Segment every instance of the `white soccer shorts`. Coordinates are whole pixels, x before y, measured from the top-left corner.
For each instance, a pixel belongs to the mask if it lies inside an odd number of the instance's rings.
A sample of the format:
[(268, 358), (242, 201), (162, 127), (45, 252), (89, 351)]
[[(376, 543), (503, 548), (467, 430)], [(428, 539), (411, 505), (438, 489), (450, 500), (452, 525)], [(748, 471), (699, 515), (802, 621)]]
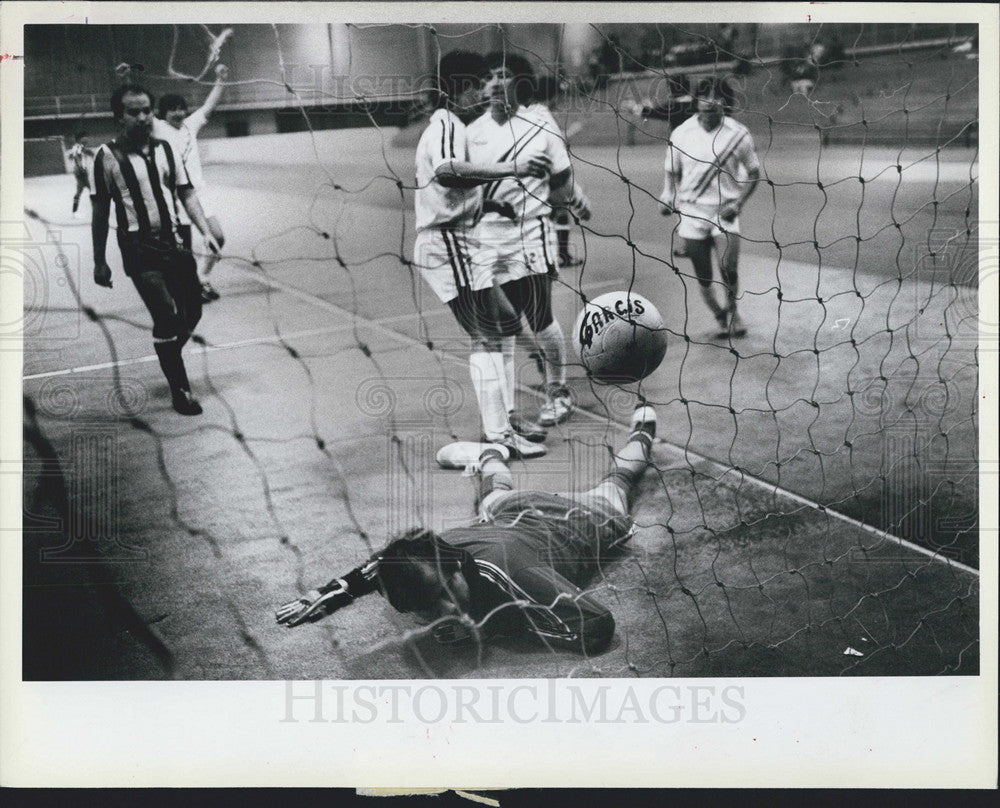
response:
[(472, 255), (475, 265), (489, 268), (501, 284), (535, 274), (555, 273), (558, 252), (555, 227), (547, 217), (528, 220), (524, 222), (492, 221), (481, 222), (475, 230), (480, 249)]
[(689, 240), (702, 240), (727, 234), (740, 234), (739, 216), (728, 222), (721, 221), (719, 217), (719, 207), (700, 205), (693, 203), (682, 203), (679, 208), (680, 220), (676, 235)]
[(458, 229), (428, 228), (417, 233), (414, 248), (414, 262), (427, 283), (438, 297), (444, 303), (456, 298), (460, 287), (468, 287), (475, 291), (491, 287), (494, 281), (491, 267), (475, 264), (471, 258), (478, 252), (477, 243), (468, 229)]

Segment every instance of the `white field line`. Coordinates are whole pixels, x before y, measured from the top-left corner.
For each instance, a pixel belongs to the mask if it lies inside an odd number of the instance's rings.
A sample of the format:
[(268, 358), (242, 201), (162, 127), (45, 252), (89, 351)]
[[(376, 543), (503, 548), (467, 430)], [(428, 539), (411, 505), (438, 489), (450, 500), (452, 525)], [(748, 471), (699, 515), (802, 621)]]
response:
[[(978, 577), (980, 573), (977, 569), (945, 557), (919, 545), (855, 519), (782, 487), (743, 471), (738, 472), (733, 468), (679, 445), (661, 438), (656, 442), (690, 463), (692, 459), (717, 471), (720, 479), (728, 474), (738, 474), (741, 479), (771, 493), (817, 510), (835, 519), (865, 532), (879, 540), (885, 540)], [(422, 342), (388, 328), (386, 323), (401, 320), (414, 314), (382, 320), (370, 320), (358, 317), (351, 312), (331, 302), (247, 267), (236, 267), (260, 282), (293, 297), (351, 320), (364, 320), (369, 326), (389, 339), (416, 347), (425, 347)], [(112, 367), (115, 363), (106, 364), (26, 376), (25, 380)], [(211, 351), (279, 340), (277, 335), (224, 345), (212, 346)], [(285, 338), (335, 332), (352, 327), (352, 325), (284, 335)], [(579, 415), (605, 425), (609, 419), (580, 409)], [(449, 361), (465, 363), (464, 358), (440, 350), (441, 355)], [(519, 385), (518, 389), (539, 399), (544, 398), (540, 392)], [(617, 279), (587, 287), (593, 289), (621, 284)], [(153, 361), (156, 356), (119, 362), (118, 365)], [(621, 431), (625, 431), (629, 426), (611, 421)]]

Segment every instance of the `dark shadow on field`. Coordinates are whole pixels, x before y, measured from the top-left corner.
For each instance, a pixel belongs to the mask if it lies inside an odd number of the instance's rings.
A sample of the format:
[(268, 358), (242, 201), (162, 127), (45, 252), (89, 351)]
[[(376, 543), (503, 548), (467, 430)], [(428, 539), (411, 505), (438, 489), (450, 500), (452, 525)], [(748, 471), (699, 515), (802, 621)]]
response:
[(154, 635), (117, 590), (118, 573), (106, 563), (89, 535), (75, 536), (73, 510), (66, 479), (54, 449), (37, 426), (33, 401), (24, 399), (24, 480), (22, 626), (23, 636), (22, 674), (24, 681), (162, 679), (171, 677), (174, 662), (170, 650)]

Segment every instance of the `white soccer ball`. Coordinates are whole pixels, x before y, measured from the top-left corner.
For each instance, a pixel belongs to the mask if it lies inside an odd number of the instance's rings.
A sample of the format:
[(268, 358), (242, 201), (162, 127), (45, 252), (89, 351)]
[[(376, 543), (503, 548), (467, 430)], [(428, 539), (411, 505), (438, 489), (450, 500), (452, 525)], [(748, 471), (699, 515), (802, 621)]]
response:
[(574, 330), (574, 341), (578, 355), (590, 378), (599, 383), (606, 384), (635, 382), (646, 377), (658, 367), (665, 356), (667, 340), (662, 318), (651, 302), (635, 292), (619, 291), (601, 295), (588, 302), (577, 318)]

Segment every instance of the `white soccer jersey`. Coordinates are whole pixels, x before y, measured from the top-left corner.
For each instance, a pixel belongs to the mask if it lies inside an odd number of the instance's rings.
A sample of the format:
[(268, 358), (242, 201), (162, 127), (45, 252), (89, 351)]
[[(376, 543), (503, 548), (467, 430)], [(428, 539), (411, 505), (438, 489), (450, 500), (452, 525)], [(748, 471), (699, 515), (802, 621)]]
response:
[(416, 229), (420, 231), (444, 225), (453, 226), (472, 226), (479, 211), (482, 197), (480, 187), (466, 188), (447, 188), (435, 180), (435, 173), (440, 166), (451, 160), (468, 161), (467, 128), (455, 114), (445, 109), (438, 109), (432, 115), (429, 123), (421, 137), (416, 150), (416, 184), (415, 199)]
[(542, 122), (546, 129), (565, 142), (562, 131), (548, 106), (540, 102), (536, 102), (527, 107), (528, 113), (535, 116)]
[(680, 175), (675, 187), (677, 203), (696, 203), (702, 206), (717, 207), (740, 198), (743, 172), (760, 168), (751, 135), (745, 126), (732, 118), (724, 117), (718, 127), (711, 132), (705, 132), (694, 114), (672, 132), (667, 146), (665, 171)]
[[(205, 189), (200, 152), (196, 136), (207, 122), (205, 114), (200, 109), (185, 118), (180, 128), (175, 128), (165, 121), (154, 117), (153, 136), (171, 144), (175, 155), (179, 156), (185, 167), (191, 183), (199, 194), (199, 199), (206, 217), (212, 216), (212, 212), (203, 193)], [(193, 224), (184, 207), (179, 210), (179, 222), (184, 225)]]
[(198, 134), (207, 122), (207, 118), (200, 108), (185, 118), (179, 129), (175, 128), (162, 119), (154, 118), (153, 136), (171, 143), (176, 154), (183, 161), (192, 184), (197, 190), (204, 186), (201, 158), (197, 140)]
[[(470, 160), (475, 163), (495, 164), (510, 161), (524, 161), (533, 156), (547, 156), (551, 163), (551, 174), (557, 174), (571, 167), (565, 144), (560, 132), (551, 130), (551, 113), (547, 119), (520, 107), (513, 117), (501, 124), (493, 119), (491, 113), (487, 112), (471, 124), (468, 130)], [(525, 177), (520, 179), (508, 178), (494, 181), (484, 186), (484, 198), (511, 203), (520, 222), (549, 215), (551, 208), (548, 202), (550, 191), (549, 177), (541, 178)], [(500, 214), (488, 213), (483, 216), (483, 224), (504, 220)]]

